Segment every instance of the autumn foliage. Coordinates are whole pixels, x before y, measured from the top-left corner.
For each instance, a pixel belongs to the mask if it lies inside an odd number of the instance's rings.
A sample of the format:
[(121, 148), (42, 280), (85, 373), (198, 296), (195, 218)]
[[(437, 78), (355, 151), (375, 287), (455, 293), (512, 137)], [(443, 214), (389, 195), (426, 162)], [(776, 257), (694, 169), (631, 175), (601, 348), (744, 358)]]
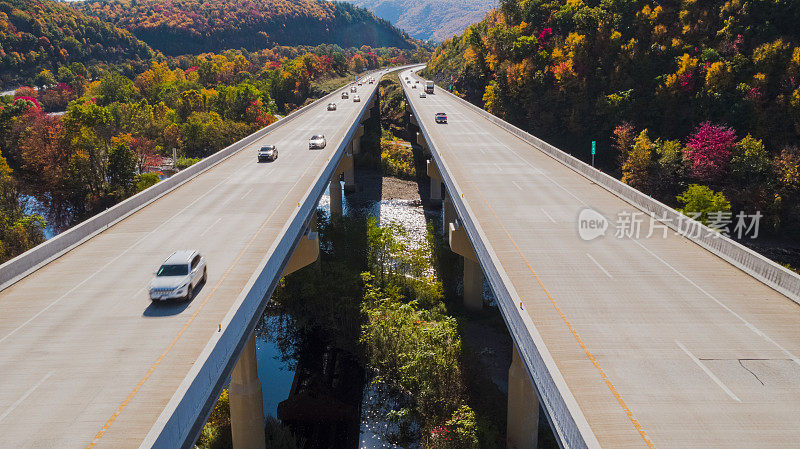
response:
[(223, 50), (230, 48), (243, 48), (253, 51), (276, 45), (315, 45), (321, 43), (337, 44), (346, 47), (359, 47), (364, 44), (375, 47), (390, 46), (407, 49), (416, 46), (405, 33), (393, 27), (390, 23), (376, 17), (367, 11), (348, 4), (316, 0), (172, 0), (89, 0), (73, 4), (82, 11), (128, 30), (154, 48), (173, 55)]

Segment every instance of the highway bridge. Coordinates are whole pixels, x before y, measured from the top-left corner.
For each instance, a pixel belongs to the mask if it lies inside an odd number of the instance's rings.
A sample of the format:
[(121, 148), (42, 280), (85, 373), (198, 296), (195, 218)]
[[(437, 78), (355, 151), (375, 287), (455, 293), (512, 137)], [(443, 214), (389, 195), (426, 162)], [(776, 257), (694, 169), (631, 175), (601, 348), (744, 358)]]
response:
[[(485, 274), (497, 299), (516, 346), (509, 374), (509, 444), (517, 448), (535, 447), (537, 414), (529, 406), (539, 399), (562, 447), (653, 448), (710, 448), (797, 447), (800, 439), (800, 318), (798, 276), (705, 227), (693, 225), (671, 209), (437, 87), (434, 95), (419, 96), (424, 80), (407, 70), (401, 76), (412, 117), (419, 129), (418, 141), (430, 155), (428, 166), (433, 197), (444, 197), (444, 214), (452, 250), (464, 256), (465, 305), (481, 307), (480, 287)], [(617, 238), (619, 217), (654, 217), (655, 232), (624, 232)], [(578, 231), (581, 216), (607, 223), (606, 236), (583, 235)], [(436, 124), (435, 114), (446, 112), (448, 124)]]
[[(382, 72), (376, 72), (374, 84), (365, 83), (357, 90), (362, 102), (341, 99), (339, 90), (24, 254), (0, 267), (0, 379), (0, 448), (168, 448), (191, 447), (229, 375), (234, 433), (263, 436), (263, 421), (252, 331), (280, 277), (315, 260), (319, 252), (313, 217), (320, 197), (330, 183), (332, 213), (341, 213), (341, 174), (353, 186), (353, 153), (358, 151), (363, 121), (376, 105), (376, 90)], [(151, 304), (146, 286), (161, 262), (177, 249), (199, 249), (208, 261), (208, 279), (191, 301), (178, 304)], [(257, 149), (264, 144), (276, 144), (280, 155), (274, 163), (257, 163)], [(323, 132), (329, 142), (324, 150), (308, 150), (309, 137)], [(327, 111), (328, 102), (338, 103), (337, 111)], [(255, 447), (248, 440), (237, 445)]]
[[(492, 288), (515, 345), (509, 374), (508, 447), (536, 447), (539, 402), (562, 447), (793, 447), (800, 441), (800, 305), (800, 277), (725, 238), (717, 238), (704, 227), (699, 235), (676, 235), (679, 214), (437, 87), (434, 94), (419, 98), (424, 81), (407, 69), (400, 74), (419, 144), (428, 153), (432, 200), (442, 200), (443, 224), (454, 252), (464, 256), (464, 300), (468, 308), (481, 308), (484, 277)], [(232, 431), (237, 449), (264, 447), (260, 382), (256, 375), (253, 329), (280, 277), (313, 262), (319, 253), (313, 214), (325, 189), (330, 189), (332, 214), (341, 214), (342, 176), (346, 187), (354, 186), (352, 155), (359, 151), (360, 122), (374, 112), (376, 84), (359, 87), (362, 103), (341, 100), (337, 91), (24, 254), (0, 266), (0, 448), (164, 448), (191, 447), (223, 385), (230, 379)], [(154, 269), (175, 249), (198, 248), (208, 259), (209, 279), (188, 303), (151, 305), (145, 289)], [(665, 234), (615, 237), (612, 228), (620, 215), (654, 212)], [(579, 232), (579, 218), (584, 215), (607, 226), (605, 235), (590, 239)], [(275, 163), (257, 164), (255, 150), (263, 144), (277, 144), (280, 154)], [(308, 150), (308, 137), (321, 132), (329, 138), (326, 150)], [(447, 125), (433, 122), (437, 112), (448, 113)], [(326, 111), (329, 100), (338, 103), (338, 111)]]

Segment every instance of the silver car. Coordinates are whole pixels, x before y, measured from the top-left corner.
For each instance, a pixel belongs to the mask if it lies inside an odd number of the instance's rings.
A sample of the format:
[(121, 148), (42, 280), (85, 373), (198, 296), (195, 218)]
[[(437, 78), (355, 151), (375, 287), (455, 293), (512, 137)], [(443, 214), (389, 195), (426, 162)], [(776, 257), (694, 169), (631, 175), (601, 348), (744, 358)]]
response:
[(326, 139), (324, 135), (321, 134), (317, 135), (313, 135), (309, 142), (309, 149), (324, 149), (326, 146)]
[(171, 299), (191, 299), (198, 284), (206, 282), (207, 278), (207, 268), (205, 258), (196, 250), (181, 250), (171, 254), (159, 268), (149, 286), (149, 296), (152, 301), (163, 301)]
[(276, 145), (266, 145), (261, 147), (258, 151), (258, 162), (269, 161), (275, 161), (278, 156), (278, 151)]

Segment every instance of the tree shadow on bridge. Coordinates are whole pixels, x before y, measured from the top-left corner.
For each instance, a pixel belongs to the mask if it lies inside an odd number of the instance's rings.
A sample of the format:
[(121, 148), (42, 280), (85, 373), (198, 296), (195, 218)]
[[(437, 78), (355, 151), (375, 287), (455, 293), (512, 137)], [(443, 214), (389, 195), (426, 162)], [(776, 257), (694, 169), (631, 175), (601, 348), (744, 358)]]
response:
[(142, 316), (147, 317), (165, 317), (177, 315), (181, 313), (188, 308), (204, 287), (206, 282), (202, 280), (197, 286), (193, 292), (191, 298), (183, 300), (171, 300), (164, 302), (151, 302), (143, 312)]

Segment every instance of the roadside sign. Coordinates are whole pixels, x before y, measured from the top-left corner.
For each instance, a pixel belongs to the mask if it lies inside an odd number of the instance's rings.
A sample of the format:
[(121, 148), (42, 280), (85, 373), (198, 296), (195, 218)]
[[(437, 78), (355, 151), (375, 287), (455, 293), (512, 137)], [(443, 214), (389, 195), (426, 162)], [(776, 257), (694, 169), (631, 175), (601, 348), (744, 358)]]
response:
[(594, 167), (594, 163), (596, 150), (596, 141), (593, 140), (592, 143), (591, 151), (592, 161), (592, 167)]

